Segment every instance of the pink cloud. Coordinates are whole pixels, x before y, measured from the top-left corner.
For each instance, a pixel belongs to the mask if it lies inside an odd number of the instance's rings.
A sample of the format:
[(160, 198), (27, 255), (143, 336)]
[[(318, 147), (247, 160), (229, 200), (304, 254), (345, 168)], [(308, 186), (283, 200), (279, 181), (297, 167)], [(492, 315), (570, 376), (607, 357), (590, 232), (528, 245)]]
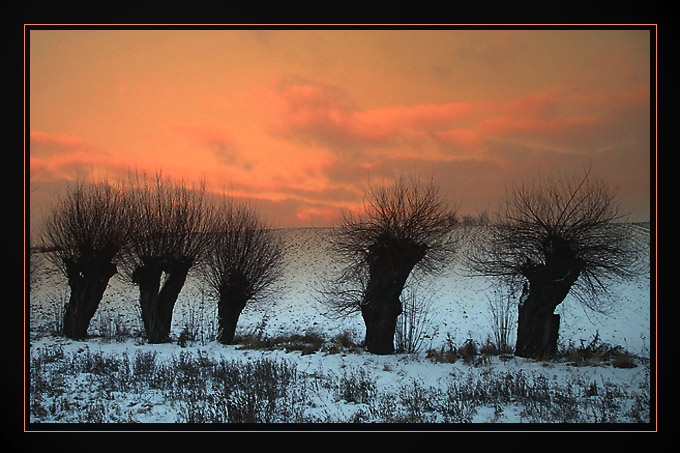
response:
[(29, 163), (31, 180), (35, 182), (53, 181), (59, 179), (72, 179), (77, 176), (88, 177), (95, 174), (120, 175), (125, 175), (130, 167), (130, 162), (115, 156), (103, 150), (92, 141), (74, 134), (54, 134), (37, 131), (30, 131), (30, 143), (28, 149), (30, 158)]
[(172, 131), (190, 139), (194, 143), (207, 148), (218, 157), (221, 162), (228, 165), (238, 165), (248, 169), (250, 164), (245, 162), (241, 154), (238, 150), (236, 141), (232, 134), (226, 131), (221, 128), (210, 125), (202, 124), (187, 125), (173, 122), (168, 122), (167, 126)]
[(545, 146), (567, 148), (584, 151), (612, 147), (635, 140), (641, 146), (649, 143), (649, 127), (650, 91), (648, 86), (644, 86), (617, 93), (593, 92), (580, 92), (574, 87), (565, 88), (559, 91), (522, 98), (507, 104), (500, 115), (488, 117), (476, 125), (476, 129), (487, 138), (492, 137), (496, 140), (513, 139), (520, 139), (532, 142), (540, 141)]
[(482, 147), (484, 143), (483, 137), (481, 131), (470, 129), (451, 129), (453, 130), (439, 131), (436, 134), (437, 138), (442, 142), (446, 143), (469, 150)]
[(493, 134), (511, 135), (517, 133), (527, 135), (535, 135), (539, 137), (557, 136), (574, 132), (581, 128), (595, 125), (600, 121), (596, 118), (583, 118), (545, 119), (533, 117), (528, 118), (499, 117), (486, 119), (478, 125), (480, 131), (484, 133)]
[(314, 219), (322, 224), (332, 224), (332, 222), (338, 219), (342, 209), (331, 207), (320, 207), (310, 206), (308, 207), (303, 205), (296, 210), (295, 214), (297, 219), (304, 223), (308, 223), (314, 221)]
[(321, 85), (309, 83), (305, 83), (297, 85), (289, 85), (282, 87), (280, 94), (283, 99), (288, 103), (289, 107), (293, 110), (337, 109), (343, 104), (341, 95), (336, 91)]
[(392, 106), (360, 112), (353, 113), (353, 116), (358, 122), (371, 125), (380, 125), (389, 129), (395, 130), (402, 127), (431, 127), (462, 120), (472, 111), (472, 106), (468, 103), (447, 103), (443, 104), (423, 104), (412, 106)]
[(187, 125), (171, 122), (167, 124), (172, 130), (188, 137), (200, 144), (207, 145), (211, 145), (232, 146), (235, 142), (233, 138), (230, 134), (219, 128), (207, 125)]
[(558, 106), (559, 101), (554, 94), (548, 93), (540, 93), (535, 95), (530, 95), (513, 100), (504, 107), (507, 115), (526, 117), (553, 118), (557, 116), (559, 107)]
[(75, 151), (69, 153), (32, 157), (30, 159), (30, 174), (33, 181), (43, 182), (65, 178), (66, 179), (72, 179), (77, 176), (89, 177), (96, 173), (104, 173), (110, 176), (115, 174), (124, 175), (129, 169), (129, 164), (102, 153), (96, 153), (81, 151)]
[(306, 82), (297, 84), (283, 85), (276, 87), (281, 110), (275, 130), (277, 134), (290, 138), (295, 137), (320, 143), (335, 148), (362, 145), (384, 145), (400, 138), (426, 138), (428, 133), (442, 127), (447, 127), (475, 116), (474, 110), (479, 107), (469, 103), (424, 104), (412, 106), (389, 106), (381, 108), (365, 110), (353, 109), (344, 91), (337, 87), (329, 86), (314, 82)]
[[(408, 105), (390, 105), (373, 109), (362, 109), (354, 105), (346, 91), (320, 82), (290, 79), (273, 87), (270, 93), (278, 110), (275, 132), (280, 137), (310, 142), (338, 152), (338, 159), (359, 158), (360, 164), (373, 164), (385, 158), (404, 157), (417, 157), (420, 149), (437, 150), (441, 157), (448, 159), (497, 159), (495, 152), (503, 146), (511, 146), (515, 149), (539, 149), (549, 152), (592, 152), (635, 140), (636, 144), (645, 141), (644, 127), (648, 127), (649, 105), (649, 87), (644, 86), (623, 92), (583, 91), (578, 86), (567, 84), (501, 102), (478, 100), (451, 103)], [(399, 154), (387, 156), (384, 151), (393, 149)], [(404, 143), (415, 152), (408, 154), (404, 149)]]
[(641, 109), (639, 108), (649, 107), (651, 92), (649, 85), (641, 85), (622, 92), (614, 93), (608, 93), (603, 90), (583, 93), (574, 91), (565, 95), (564, 101), (572, 105), (576, 105), (589, 108), (605, 108), (618, 110), (622, 108)]
[(381, 140), (400, 135), (403, 131), (416, 130), (431, 130), (454, 123), (466, 120), (473, 110), (473, 106), (469, 103), (446, 103), (444, 104), (424, 104), (413, 106), (393, 106), (353, 113), (351, 117), (352, 132), (359, 137), (366, 137)]
[[(397, 105), (365, 110), (352, 108), (346, 93), (339, 88), (308, 81), (282, 84), (277, 87), (281, 110), (275, 131), (282, 136), (310, 141), (336, 149), (359, 148), (394, 144), (398, 141), (423, 142), (434, 139), (451, 151), (451, 147), (471, 151), (477, 148), (481, 153), (488, 138), (498, 139), (524, 137), (545, 140), (558, 139), (561, 147), (571, 134), (584, 133), (591, 134), (602, 122), (599, 109), (592, 109), (592, 113), (586, 114), (588, 105), (582, 105), (587, 100), (583, 97), (580, 104), (568, 96), (574, 87), (558, 87), (554, 90), (529, 95), (503, 103), (483, 101), (414, 105), (410, 106)], [(573, 114), (574, 109), (582, 113)]]
[(82, 150), (92, 146), (93, 142), (87, 139), (71, 134), (53, 134), (40, 131), (30, 131), (30, 150), (31, 154), (61, 152), (68, 152)]

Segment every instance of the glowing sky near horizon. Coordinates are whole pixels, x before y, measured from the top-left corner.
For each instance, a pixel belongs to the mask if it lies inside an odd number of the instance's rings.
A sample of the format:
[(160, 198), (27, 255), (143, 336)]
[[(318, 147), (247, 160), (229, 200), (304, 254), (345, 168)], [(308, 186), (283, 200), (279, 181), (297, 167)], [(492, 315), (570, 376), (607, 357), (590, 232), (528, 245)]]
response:
[(578, 172), (591, 163), (595, 173), (620, 191), (622, 206), (634, 220), (650, 220), (650, 166), (652, 159), (650, 117), (650, 30), (148, 30), (30, 30), (29, 129), (31, 209), (39, 210), (67, 180), (92, 174), (118, 177), (135, 170), (193, 180), (205, 178), (212, 190), (250, 199), (275, 226), (325, 226), (337, 218), (341, 209), (358, 207), (367, 180), (412, 170), (434, 176), (446, 198), (459, 206), (459, 213), (475, 215), (491, 209), (508, 184), (541, 175)]

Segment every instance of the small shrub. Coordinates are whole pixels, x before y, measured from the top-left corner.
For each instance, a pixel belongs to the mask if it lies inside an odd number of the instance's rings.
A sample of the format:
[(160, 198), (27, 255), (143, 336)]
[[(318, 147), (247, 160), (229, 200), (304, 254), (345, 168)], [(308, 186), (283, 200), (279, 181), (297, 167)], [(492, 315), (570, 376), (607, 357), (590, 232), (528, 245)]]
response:
[(459, 357), (457, 349), (454, 345), (453, 339), (448, 333), (447, 336), (446, 345), (441, 346), (439, 350), (433, 349), (429, 349), (426, 354), (427, 358), (437, 363), (454, 363)]
[(459, 348), (459, 353), (463, 360), (465, 364), (470, 364), (474, 362), (478, 354), (478, 348), (476, 342), (472, 339), (467, 339), (461, 348)]
[(513, 294), (508, 291), (495, 290), (493, 299), (488, 299), (488, 306), (490, 314), (489, 322), (493, 331), (495, 346), (499, 353), (507, 353), (512, 352), (513, 348), (511, 342), (511, 338), (514, 333), (514, 327), (516, 323), (517, 312), (516, 305), (513, 301)]
[(611, 361), (611, 365), (616, 368), (634, 368), (638, 366), (635, 362), (634, 356), (626, 351), (617, 352)]
[(412, 379), (411, 383), (402, 385), (399, 392), (399, 399), (402, 405), (405, 410), (401, 421), (407, 423), (427, 423), (435, 421), (436, 402), (439, 391), (437, 389), (425, 388), (423, 384), (418, 380)]
[(635, 362), (635, 357), (620, 346), (613, 346), (600, 340), (599, 333), (596, 333), (591, 341), (586, 344), (585, 340), (581, 340), (580, 345), (575, 347), (572, 342), (558, 355), (571, 365), (576, 366), (588, 366), (609, 364), (614, 367), (621, 368), (632, 368), (638, 366)]
[(254, 332), (248, 335), (236, 337), (236, 341), (242, 349), (252, 349), (267, 350), (282, 349), (287, 352), (300, 351), (303, 355), (312, 354), (320, 351), (326, 345), (326, 338), (319, 332), (313, 329), (309, 329), (304, 334), (284, 334), (272, 337)]
[(288, 336), (290, 337), (280, 339), (277, 343), (282, 344), (286, 352), (295, 351), (301, 351), (303, 355), (316, 353), (320, 350), (325, 342), (324, 336), (319, 332), (310, 328), (303, 335), (295, 334)]
[(336, 393), (339, 398), (351, 403), (368, 403), (372, 402), (377, 392), (375, 380), (370, 377), (364, 369), (360, 369), (350, 372), (345, 372), (341, 377), (336, 387)]
[(102, 312), (92, 324), (98, 335), (106, 340), (122, 342), (134, 336), (133, 330), (125, 321), (121, 315), (113, 315), (103, 312)]
[(252, 333), (247, 333), (249, 334), (235, 336), (234, 344), (239, 346), (239, 349), (245, 349), (264, 350), (273, 348), (272, 343), (268, 337), (263, 336), (259, 336)]
[(236, 335), (234, 339), (234, 344), (239, 344), (242, 348), (249, 349), (268, 349), (272, 347), (272, 343), (266, 335), (266, 331), (268, 320), (266, 314), (253, 329), (245, 334), (241, 335)]
[(183, 326), (177, 341), (180, 346), (184, 347), (190, 342), (197, 342), (204, 346), (208, 341), (216, 338), (217, 310), (215, 305), (209, 304), (208, 296), (206, 290), (202, 289), (195, 290), (189, 297), (188, 300), (180, 305), (181, 309), (181, 317)]
[(480, 350), (475, 341), (471, 338), (466, 340), (461, 347), (455, 347), (452, 336), (448, 335), (447, 336), (446, 344), (442, 346), (439, 350), (431, 349), (426, 352), (426, 357), (435, 362), (440, 363), (453, 363), (459, 359), (463, 360), (465, 364), (469, 365), (474, 364), (478, 364), (486, 360), (485, 357), (479, 357)]
[(52, 321), (51, 330), (54, 335), (63, 335), (63, 322), (68, 300), (68, 295), (66, 291), (62, 291), (57, 294), (50, 295), (48, 299), (50, 308)]
[(138, 352), (135, 357), (132, 367), (132, 372), (136, 379), (143, 382), (148, 382), (152, 380), (157, 371), (157, 364), (156, 362), (157, 352), (153, 351), (146, 352)]
[(186, 347), (188, 341), (192, 340), (195, 338), (194, 337), (189, 329), (190, 328), (186, 325), (185, 325), (177, 339), (177, 344), (182, 348)]
[(431, 325), (431, 321), (430, 316), (431, 312), (432, 300), (419, 298), (414, 288), (408, 288), (402, 295), (401, 299), (402, 305), (402, 313), (398, 316), (395, 332), (396, 351), (404, 353), (416, 353), (420, 351), (427, 336), (427, 332)]
[(328, 354), (337, 354), (345, 352), (361, 352), (363, 349), (361, 342), (356, 340), (355, 335), (352, 331), (346, 330), (337, 334), (328, 341), (325, 342), (321, 347), (321, 352)]

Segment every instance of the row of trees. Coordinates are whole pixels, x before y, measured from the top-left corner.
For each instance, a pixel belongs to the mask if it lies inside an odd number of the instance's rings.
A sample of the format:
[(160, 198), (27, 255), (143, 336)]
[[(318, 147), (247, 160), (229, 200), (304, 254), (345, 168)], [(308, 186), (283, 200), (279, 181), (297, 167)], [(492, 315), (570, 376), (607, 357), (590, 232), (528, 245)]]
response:
[[(523, 287), (519, 303), (516, 355), (542, 359), (556, 353), (560, 317), (553, 312), (571, 290), (585, 303), (596, 310), (611, 278), (626, 278), (638, 271), (636, 246), (618, 209), (614, 191), (588, 172), (575, 179), (556, 178), (518, 186), (507, 194), (495, 219), (489, 219), (483, 228), (462, 228), (455, 210), (441, 196), (435, 181), (403, 176), (368, 186), (363, 210), (357, 214), (346, 213), (332, 235), (330, 248), (345, 267), (319, 291), (340, 315), (360, 311), (366, 327), (365, 346), (370, 353), (393, 354), (396, 322), (403, 309), (401, 296), (409, 276), (420, 273), (427, 275), (445, 270), (460, 249), (462, 234), (474, 234), (463, 254), (472, 272), (498, 279), (512, 287)], [(119, 271), (139, 288), (139, 301), (148, 342), (168, 342), (174, 305), (191, 268), (197, 267), (218, 298), (219, 342), (232, 344), (237, 321), (247, 302), (262, 296), (281, 275), (283, 260), (283, 243), (252, 208), (228, 198), (210, 199), (205, 186), (191, 187), (158, 176), (154, 179), (137, 178), (125, 187), (106, 183), (73, 185), (52, 211), (44, 229), (44, 245), (55, 252), (51, 255), (67, 277), (71, 292), (64, 316), (64, 336), (83, 339), (110, 278)]]
[(66, 276), (70, 290), (70, 296), (65, 308), (63, 334), (70, 338), (81, 339), (86, 337), (88, 327), (111, 277), (118, 272), (139, 288), (139, 301), (144, 329), (149, 343), (161, 343), (169, 340), (174, 305), (191, 269), (198, 268), (219, 299), (220, 341), (231, 344), (238, 318), (247, 301), (261, 296), (269, 284), (276, 279), (282, 266), (282, 244), (251, 207), (239, 205), (224, 197), (218, 200), (211, 198), (204, 184), (192, 187), (157, 175), (154, 179), (136, 177), (126, 186), (106, 182), (73, 184), (54, 206), (44, 225), (44, 246), (53, 252), (48, 255)]

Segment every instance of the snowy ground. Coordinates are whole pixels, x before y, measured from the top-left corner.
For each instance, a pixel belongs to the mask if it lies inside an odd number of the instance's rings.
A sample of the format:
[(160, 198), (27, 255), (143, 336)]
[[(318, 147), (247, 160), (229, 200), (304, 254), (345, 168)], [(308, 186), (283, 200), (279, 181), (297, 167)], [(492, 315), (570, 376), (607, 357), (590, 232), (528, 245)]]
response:
[[(493, 357), (474, 363), (436, 363), (425, 357), (427, 348), (440, 349), (449, 340), (460, 346), (469, 338), (481, 345), (493, 336), (488, 305), (493, 298), (493, 282), (481, 278), (465, 276), (457, 264), (446, 274), (418, 290), (418, 295), (429, 300), (427, 336), (419, 353), (377, 356), (362, 352), (304, 354), (297, 352), (248, 350), (235, 346), (225, 346), (213, 341), (216, 328), (215, 305), (198, 279), (191, 279), (183, 290), (174, 311), (173, 336), (178, 339), (185, 326), (199, 333), (185, 348), (177, 344), (146, 345), (140, 337), (141, 323), (135, 288), (117, 278), (113, 278), (90, 328), (92, 337), (85, 341), (73, 341), (52, 334), (68, 292), (64, 279), (44, 265), (39, 282), (30, 293), (30, 353), (32, 358), (51, 350), (67, 356), (87, 353), (113, 357), (132, 356), (153, 351), (158, 361), (172, 360), (187, 352), (216, 361), (223, 360), (252, 361), (263, 357), (294, 363), (298, 372), (307, 377), (324, 376), (329, 382), (349, 373), (366, 372), (378, 393), (396, 395), (418, 382), (425, 388), (445, 389), (453, 382), (489, 376), (520, 375), (570, 386), (613, 388), (627, 395), (626, 406), (649, 394), (650, 371), (648, 361), (653, 344), (650, 334), (650, 276), (619, 285), (611, 291), (616, 295), (616, 311), (606, 316), (588, 311), (569, 297), (558, 309), (561, 315), (560, 346), (587, 344), (597, 336), (601, 342), (621, 346), (641, 359), (635, 368), (617, 368), (607, 365), (575, 367), (563, 362), (538, 362), (512, 357)], [(327, 317), (328, 309), (317, 300), (320, 279), (333, 264), (324, 247), (328, 229), (308, 229), (281, 230), (286, 235), (287, 263), (285, 278), (268, 299), (246, 308), (240, 320), (236, 335), (257, 331), (272, 336), (315, 331), (329, 338), (349, 331), (358, 342), (363, 335), (363, 323), (359, 315), (340, 320)], [(154, 392), (116, 396), (115, 411), (108, 406), (111, 415), (98, 420), (103, 422), (177, 423), (179, 406)], [(68, 395), (51, 396), (39, 404), (51, 410), (30, 411), (29, 422), (81, 422), (93, 397), (75, 377)], [(304, 419), (326, 422), (355, 420), (361, 405), (341, 399), (326, 387), (315, 392)], [(528, 415), (526, 410), (509, 404), (502, 409), (479, 406), (466, 421), (474, 423), (536, 423), (536, 417)], [(601, 421), (624, 424), (633, 422), (622, 408), (609, 417), (588, 406), (590, 414), (577, 420), (597, 423)], [(638, 227), (640, 241), (649, 241), (649, 229)]]

